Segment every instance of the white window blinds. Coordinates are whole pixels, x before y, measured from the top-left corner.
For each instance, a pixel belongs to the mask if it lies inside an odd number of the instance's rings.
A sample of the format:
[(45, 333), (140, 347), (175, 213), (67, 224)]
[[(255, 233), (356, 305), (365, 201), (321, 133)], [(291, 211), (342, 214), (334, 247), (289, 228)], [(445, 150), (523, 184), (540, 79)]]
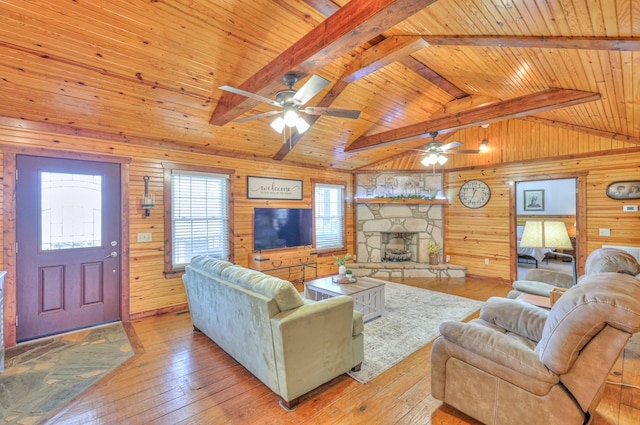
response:
[(200, 254), (222, 259), (228, 258), (229, 254), (228, 215), (228, 176), (224, 175), (174, 170), (171, 177), (172, 245), (172, 261), (174, 267), (188, 264), (193, 256)]
[(340, 249), (344, 248), (344, 187), (339, 185), (323, 184), (316, 184), (314, 196), (315, 200), (315, 215), (316, 249)]

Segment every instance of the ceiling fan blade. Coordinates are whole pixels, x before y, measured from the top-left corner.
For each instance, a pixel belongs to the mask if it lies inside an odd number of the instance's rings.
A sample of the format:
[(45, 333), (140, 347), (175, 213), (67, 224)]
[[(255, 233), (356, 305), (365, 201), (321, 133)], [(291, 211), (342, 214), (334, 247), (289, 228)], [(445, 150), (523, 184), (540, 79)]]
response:
[(325, 88), (326, 86), (330, 84), (330, 81), (324, 78), (314, 74), (295, 94), (292, 99), (300, 105), (303, 105)]
[(282, 107), (279, 103), (274, 100), (267, 98), (263, 96), (240, 89), (228, 85), (224, 85), (219, 87), (219, 89), (250, 98), (257, 100), (261, 102), (270, 104), (272, 105)]
[(282, 113), (282, 111), (274, 110), (275, 111), (271, 111), (258, 114), (250, 116), (237, 119), (232, 122), (242, 123), (253, 120), (271, 116)]
[(300, 110), (303, 112), (312, 115), (322, 115), (338, 117), (343, 118), (354, 119), (358, 119), (361, 111), (324, 107), (308, 107)]
[(482, 152), (479, 150), (449, 150), (445, 152), (442, 153), (446, 155), (451, 154), (476, 154)]
[(463, 143), (458, 141), (453, 141), (440, 147), (441, 150), (444, 151), (451, 149), (455, 147), (463, 145)]

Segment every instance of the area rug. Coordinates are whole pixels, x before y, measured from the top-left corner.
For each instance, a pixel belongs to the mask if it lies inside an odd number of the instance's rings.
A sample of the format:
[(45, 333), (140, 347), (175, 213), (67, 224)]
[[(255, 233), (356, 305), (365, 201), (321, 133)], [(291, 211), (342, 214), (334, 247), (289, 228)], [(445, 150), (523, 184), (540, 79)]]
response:
[(361, 370), (357, 372), (349, 372), (350, 376), (362, 383), (366, 383), (379, 375), (433, 340), (439, 335), (439, 324), (445, 321), (461, 321), (480, 309), (482, 302), (461, 297), (385, 281), (385, 305), (386, 315), (364, 323), (364, 359)]
[(0, 422), (11, 424), (37, 424), (49, 418), (88, 387), (103, 377), (134, 354), (132, 347), (121, 323), (114, 323), (21, 344), (8, 350), (6, 354), (5, 370), (0, 375)]

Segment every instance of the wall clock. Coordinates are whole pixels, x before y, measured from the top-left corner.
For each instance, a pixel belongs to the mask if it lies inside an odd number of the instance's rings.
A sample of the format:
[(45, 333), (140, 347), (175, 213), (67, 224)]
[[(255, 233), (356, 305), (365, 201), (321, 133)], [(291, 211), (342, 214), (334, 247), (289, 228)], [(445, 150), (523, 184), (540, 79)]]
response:
[(480, 180), (469, 180), (461, 186), (459, 194), (459, 199), (464, 206), (470, 208), (480, 208), (487, 204), (490, 198), (491, 192), (489, 186), (484, 182)]

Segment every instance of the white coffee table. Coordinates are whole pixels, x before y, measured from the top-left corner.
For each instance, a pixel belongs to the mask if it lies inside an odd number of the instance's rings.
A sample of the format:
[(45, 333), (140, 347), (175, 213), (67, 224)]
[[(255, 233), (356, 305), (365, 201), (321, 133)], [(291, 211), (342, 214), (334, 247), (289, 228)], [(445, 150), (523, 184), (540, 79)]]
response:
[(346, 295), (354, 298), (354, 310), (360, 311), (363, 315), (363, 320), (366, 321), (385, 315), (384, 290), (385, 282), (377, 279), (363, 277), (357, 278), (357, 282), (351, 283), (340, 284), (332, 282), (332, 277), (327, 277), (309, 281), (304, 283), (305, 290), (304, 292), (305, 298), (317, 301), (341, 295)]

